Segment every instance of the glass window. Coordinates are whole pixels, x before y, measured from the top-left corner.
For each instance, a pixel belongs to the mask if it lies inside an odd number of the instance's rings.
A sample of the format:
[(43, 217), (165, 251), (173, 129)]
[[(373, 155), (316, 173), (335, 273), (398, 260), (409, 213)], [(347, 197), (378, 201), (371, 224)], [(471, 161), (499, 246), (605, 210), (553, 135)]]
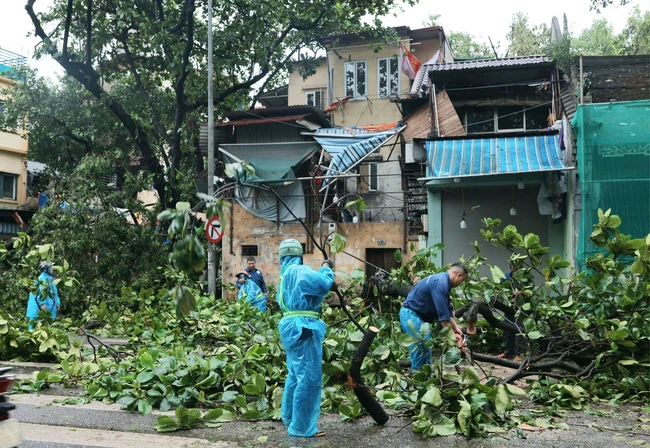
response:
[(494, 132), (494, 108), (482, 108), (479, 107), (475, 108), (467, 109), (466, 122), (467, 133), (477, 133)]
[(4, 111), (5, 107), (4, 102), (0, 101), (0, 113), (1, 115)]
[(374, 163), (368, 165), (368, 174), (369, 172), (368, 181), (368, 186), (370, 191), (378, 191), (378, 164)]
[(526, 109), (525, 114), (525, 122), (527, 131), (539, 130), (545, 130), (548, 126), (548, 117), (549, 113), (548, 106), (539, 106), (541, 107), (530, 108)]
[(364, 99), (367, 94), (367, 63), (364, 61), (359, 61), (355, 62), (349, 62), (345, 64), (345, 88), (346, 96), (356, 99)]
[(497, 109), (498, 117), (498, 131), (520, 130), (524, 130), (524, 108), (519, 106), (504, 106)]
[(320, 90), (316, 90), (312, 91), (307, 91), (306, 94), (306, 103), (307, 105), (314, 106), (320, 109), (322, 109), (322, 91)]
[(399, 78), (398, 61), (397, 57), (393, 57), (389, 58), (383, 58), (378, 60), (378, 77), (379, 97), (382, 98), (388, 97), (391, 95), (399, 93)]
[(0, 185), (2, 188), (2, 194), (1, 198), (4, 199), (16, 200), (16, 190), (17, 176), (9, 174), (0, 173)]

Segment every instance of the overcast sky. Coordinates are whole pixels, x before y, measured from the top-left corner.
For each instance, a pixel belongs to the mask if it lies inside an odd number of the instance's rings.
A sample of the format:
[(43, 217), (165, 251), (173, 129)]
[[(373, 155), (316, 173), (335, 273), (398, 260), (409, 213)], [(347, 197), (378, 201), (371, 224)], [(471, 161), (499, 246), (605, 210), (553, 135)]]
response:
[[(619, 32), (624, 26), (628, 15), (634, 5), (639, 5), (644, 12), (650, 10), (650, 0), (634, 0), (624, 7), (614, 6), (608, 7), (602, 16), (589, 11), (590, 0), (544, 0), (540, 1), (522, 0), (492, 0), (488, 2), (481, 0), (421, 0), (419, 4), (403, 11), (395, 11), (396, 17), (391, 15), (384, 18), (385, 24), (393, 26), (406, 25), (414, 29), (422, 27), (422, 22), (430, 14), (441, 14), (439, 22), (447, 32), (454, 31), (464, 31), (474, 35), (478, 40), (487, 41), (489, 35), (495, 44), (499, 42), (504, 43), (512, 16), (516, 12), (528, 13), (532, 24), (546, 23), (550, 25), (552, 17), (556, 15), (562, 25), (562, 14), (567, 13), (570, 31), (575, 34), (581, 30), (590, 26), (593, 21), (601, 17), (606, 17), (614, 26), (615, 31)], [(26, 0), (1, 0), (3, 15), (0, 30), (0, 47), (31, 57), (38, 39), (26, 35), (34, 29), (24, 7)], [(30, 65), (36, 67), (42, 75), (49, 76), (62, 73), (60, 66), (47, 56), (40, 61), (30, 60)], [(37, 0), (35, 6), (36, 11), (46, 11), (52, 0)]]

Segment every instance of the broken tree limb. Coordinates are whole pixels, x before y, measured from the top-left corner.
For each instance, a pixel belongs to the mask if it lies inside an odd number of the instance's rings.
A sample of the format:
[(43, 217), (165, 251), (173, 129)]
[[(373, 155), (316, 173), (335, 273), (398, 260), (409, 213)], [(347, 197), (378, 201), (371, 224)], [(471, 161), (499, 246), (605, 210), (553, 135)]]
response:
[(379, 330), (375, 327), (370, 326), (366, 332), (353, 357), (348, 375), (352, 380), (353, 391), (360, 403), (378, 425), (383, 425), (387, 423), (389, 419), (388, 415), (381, 405), (378, 403), (368, 387), (366, 386), (361, 377), (361, 366)]

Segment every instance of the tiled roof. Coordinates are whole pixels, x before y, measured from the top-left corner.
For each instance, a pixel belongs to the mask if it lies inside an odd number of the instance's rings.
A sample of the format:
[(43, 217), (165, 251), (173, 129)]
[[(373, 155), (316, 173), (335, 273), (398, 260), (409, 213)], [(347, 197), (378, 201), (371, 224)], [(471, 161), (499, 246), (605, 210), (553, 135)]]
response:
[(422, 86), (425, 82), (430, 72), (448, 72), (462, 70), (466, 70), (487, 69), (505, 67), (514, 67), (541, 64), (551, 62), (549, 55), (531, 55), (529, 56), (521, 56), (497, 59), (478, 59), (458, 61), (447, 63), (425, 64), (418, 72), (415, 79), (410, 93), (414, 95), (418, 94)]

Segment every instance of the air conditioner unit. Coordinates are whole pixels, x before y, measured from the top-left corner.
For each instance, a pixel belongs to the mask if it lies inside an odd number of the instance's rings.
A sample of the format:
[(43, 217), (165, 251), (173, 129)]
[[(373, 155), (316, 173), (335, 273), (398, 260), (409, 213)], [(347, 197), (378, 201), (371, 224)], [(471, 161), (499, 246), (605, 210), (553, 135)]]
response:
[(422, 224), (424, 229), (424, 232), (428, 232), (428, 214), (422, 214), (420, 218)]
[(426, 152), (421, 141), (410, 141), (405, 143), (405, 163), (413, 163), (422, 162), (426, 160)]

